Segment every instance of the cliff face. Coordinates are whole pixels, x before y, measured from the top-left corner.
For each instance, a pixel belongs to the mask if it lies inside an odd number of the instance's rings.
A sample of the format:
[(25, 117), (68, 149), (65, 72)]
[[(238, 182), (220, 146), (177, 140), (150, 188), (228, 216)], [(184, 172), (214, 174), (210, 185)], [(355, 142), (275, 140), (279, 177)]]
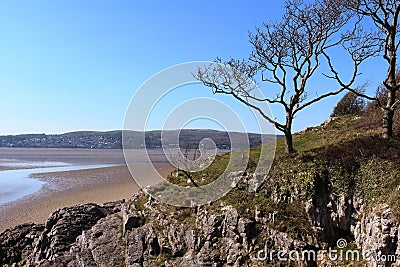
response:
[[(339, 245), (340, 240), (351, 240), (357, 248), (359, 252), (360, 258), (363, 257), (364, 261), (353, 260), (350, 256), (348, 262), (357, 262), (362, 266), (400, 266), (400, 250), (399, 241), (400, 233), (399, 222), (396, 220), (392, 210), (387, 204), (378, 204), (370, 210), (365, 206), (360, 195), (356, 194), (344, 194), (340, 196), (328, 195), (307, 202), (305, 206), (308, 216), (317, 236), (317, 248), (326, 243), (332, 246)], [(327, 260), (326, 263), (336, 266), (335, 260)]]
[[(55, 212), (50, 216), (45, 225), (26, 224), (4, 232), (1, 236), (1, 262), (4, 266), (8, 264), (17, 263), (27, 266), (183, 266), (240, 266), (244, 263), (250, 266), (263, 266), (265, 262), (256, 259), (254, 253), (264, 248), (254, 247), (254, 241), (262, 231), (268, 238), (264, 240), (268, 247), (282, 247), (299, 249), (307, 246), (305, 242), (294, 240), (286, 234), (269, 228), (260, 224), (256, 227), (257, 222), (240, 216), (236, 210), (231, 207), (224, 207), (220, 213), (212, 213), (206, 209), (189, 209), (183, 209), (177, 213), (161, 213), (150, 198), (144, 205), (146, 210), (136, 210), (134, 202), (128, 203), (117, 202), (102, 206), (91, 204), (62, 209)], [(181, 224), (181, 216), (190, 216), (192, 224)], [(133, 198), (141, 198), (143, 193), (140, 193)], [(299, 266), (305, 266), (304, 262), (298, 261)]]
[[(360, 249), (373, 255), (380, 255), (379, 261), (352, 261), (353, 266), (400, 266), (399, 226), (389, 206), (382, 204), (368, 211), (358, 194), (350, 192), (339, 195), (333, 195), (328, 192), (314, 197), (302, 205), (312, 230), (295, 235), (278, 226), (273, 214), (268, 214), (256, 209), (252, 212), (245, 214), (232, 206), (217, 203), (199, 208), (174, 208), (159, 203), (140, 191), (128, 202), (119, 201), (102, 205), (88, 204), (63, 209), (53, 212), (44, 225), (24, 224), (0, 234), (0, 263), (4, 266), (15, 264), (14, 266), (263, 266), (267, 265), (274, 266), (344, 266), (349, 263), (346, 259), (333, 260), (322, 253), (326, 247), (334, 248), (338, 240), (347, 241)], [(314, 252), (317, 257), (308, 261), (301, 257), (304, 251), (308, 253)], [(398, 260), (392, 263), (388, 255), (396, 255)], [(283, 194), (273, 191), (273, 195)], [(288, 202), (295, 200), (287, 198)]]

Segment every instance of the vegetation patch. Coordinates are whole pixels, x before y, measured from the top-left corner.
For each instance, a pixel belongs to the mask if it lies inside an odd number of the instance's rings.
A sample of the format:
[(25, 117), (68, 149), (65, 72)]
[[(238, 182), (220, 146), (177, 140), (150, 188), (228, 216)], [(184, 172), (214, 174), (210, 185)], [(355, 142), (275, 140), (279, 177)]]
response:
[[(211, 214), (220, 211), (220, 207), (229, 205), (235, 208), (241, 215), (254, 220), (256, 213), (269, 219), (266, 226), (287, 233), (294, 238), (314, 234), (304, 208), (305, 202), (325, 194), (340, 195), (356, 191), (360, 192), (364, 200), (370, 207), (378, 203), (387, 203), (392, 208), (397, 219), (400, 219), (400, 196), (399, 192), (400, 178), (398, 167), (400, 160), (400, 140), (397, 136), (389, 140), (383, 140), (378, 135), (378, 125), (373, 129), (360, 127), (360, 121), (364, 120), (365, 115), (359, 116), (348, 114), (330, 121), (320, 126), (311, 128), (294, 135), (294, 141), (297, 153), (289, 155), (284, 153), (284, 140), (280, 139), (274, 144), (268, 144), (250, 149), (250, 156), (245, 175), (251, 175), (255, 170), (260, 158), (261, 149), (272, 149), (276, 144), (277, 150), (276, 157), (264, 183), (259, 187), (257, 192), (250, 192), (247, 184), (243, 180), (222, 198), (208, 206), (203, 207)], [(230, 160), (230, 153), (217, 156), (208, 168), (200, 172), (193, 173), (193, 177), (200, 185), (207, 184), (213, 181), (223, 173)], [(194, 208), (179, 208), (171, 206), (165, 206), (163, 212), (173, 213), (177, 220), (188, 225), (192, 229), (196, 229), (194, 213)], [(182, 186), (190, 186), (184, 176), (170, 176), (169, 181)], [(135, 206), (139, 209), (144, 209), (144, 204), (149, 198), (143, 197), (134, 202)], [(162, 190), (162, 183), (158, 189)]]

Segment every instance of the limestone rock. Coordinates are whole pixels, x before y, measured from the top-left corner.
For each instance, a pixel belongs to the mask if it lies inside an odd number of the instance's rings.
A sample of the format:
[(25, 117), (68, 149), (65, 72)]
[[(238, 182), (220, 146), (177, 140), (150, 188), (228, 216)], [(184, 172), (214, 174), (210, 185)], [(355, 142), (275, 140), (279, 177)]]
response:
[[(400, 228), (389, 206), (382, 204), (367, 212), (358, 193), (350, 192), (340, 195), (332, 195), (327, 191), (304, 203), (304, 208), (315, 234), (294, 236), (274, 228), (274, 219), (256, 209), (253, 217), (239, 213), (234, 207), (222, 204), (218, 207), (203, 207), (194, 209), (182, 208), (173, 209), (169, 206), (160, 203), (141, 192), (135, 195), (129, 203), (121, 201), (102, 205), (88, 204), (62, 209), (51, 214), (45, 225), (25, 224), (6, 231), (0, 234), (0, 262), (3, 267), (14, 264), (29, 266), (128, 266), (132, 267), (161, 266), (316, 266), (316, 262), (299, 259), (283, 262), (272, 251), (293, 252), (300, 253), (305, 250), (316, 252), (327, 245), (334, 246), (338, 238), (346, 238), (353, 241), (361, 250), (383, 255), (397, 255), (397, 262), (392, 266), (399, 266), (400, 247), (398, 243)], [(276, 196), (277, 201), (293, 201), (293, 196), (287, 195), (283, 197), (272, 188), (270, 196)], [(387, 267), (392, 263), (386, 260), (378, 263)], [(375, 262), (368, 262), (369, 266), (379, 266)], [(288, 193), (281, 190), (282, 195)]]

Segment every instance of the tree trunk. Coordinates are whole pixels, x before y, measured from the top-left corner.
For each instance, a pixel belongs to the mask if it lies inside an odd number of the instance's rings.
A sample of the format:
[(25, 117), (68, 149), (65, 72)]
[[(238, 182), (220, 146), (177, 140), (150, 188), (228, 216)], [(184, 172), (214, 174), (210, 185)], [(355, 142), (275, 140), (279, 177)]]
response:
[(393, 135), (393, 129), (394, 105), (396, 98), (396, 66), (397, 68), (396, 54), (397, 50), (396, 45), (396, 39), (395, 41), (397, 31), (396, 27), (390, 29), (389, 38), (386, 44), (386, 48), (389, 53), (388, 61), (389, 65), (387, 76), (387, 78), (384, 83), (387, 91), (387, 99), (386, 104), (384, 108), (383, 123), (383, 128), (382, 137), (385, 139), (390, 139)]
[(295, 152), (294, 148), (293, 147), (293, 139), (291, 130), (292, 126), (293, 115), (291, 110), (290, 109), (286, 111), (286, 119), (284, 131), (285, 139), (285, 151), (287, 154), (291, 154)]
[(290, 130), (286, 132), (285, 133), (285, 151), (287, 154), (291, 154), (295, 152), (294, 148), (293, 147), (293, 140), (291, 131)]
[(185, 170), (181, 169), (180, 171), (184, 173), (195, 187), (199, 187), (199, 186), (195, 181), (192, 176), (191, 177), (190, 171)]
[(382, 138), (387, 139), (391, 138), (393, 135), (393, 120), (394, 114), (393, 110), (389, 109), (384, 109), (383, 122), (383, 127)]
[(387, 139), (391, 138), (393, 135), (393, 121), (394, 113), (395, 107), (394, 109), (394, 104), (396, 100), (396, 89), (395, 91), (396, 84), (395, 73), (391, 73), (393, 68), (389, 68), (389, 75), (388, 82), (386, 85), (387, 95), (387, 99), (385, 105), (383, 109), (384, 114), (383, 115), (383, 125), (382, 138)]

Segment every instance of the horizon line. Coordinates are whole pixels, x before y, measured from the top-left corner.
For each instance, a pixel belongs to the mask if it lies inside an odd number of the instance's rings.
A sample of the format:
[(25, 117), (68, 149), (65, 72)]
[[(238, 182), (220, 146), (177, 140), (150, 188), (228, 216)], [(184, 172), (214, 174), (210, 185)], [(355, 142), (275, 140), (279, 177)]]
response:
[[(0, 134), (0, 136), (9, 136), (30, 135), (61, 135), (73, 133), (86, 132), (90, 132), (105, 133), (123, 131), (144, 132), (165, 131), (173, 131), (192, 130), (196, 130), (213, 131), (224, 132), (239, 133), (256, 134), (260, 134), (262, 133), (256, 132), (248, 132), (234, 131), (236, 130), (230, 131), (226, 131), (217, 129), (205, 128), (192, 128), (188, 129), (152, 129), (143, 131), (141, 130), (125, 130), (121, 129), (105, 130), (76, 130), (57, 133), (34, 132), (22, 133)], [(280, 135), (282, 134), (272, 133), (264, 133), (262, 134), (272, 135)]]

